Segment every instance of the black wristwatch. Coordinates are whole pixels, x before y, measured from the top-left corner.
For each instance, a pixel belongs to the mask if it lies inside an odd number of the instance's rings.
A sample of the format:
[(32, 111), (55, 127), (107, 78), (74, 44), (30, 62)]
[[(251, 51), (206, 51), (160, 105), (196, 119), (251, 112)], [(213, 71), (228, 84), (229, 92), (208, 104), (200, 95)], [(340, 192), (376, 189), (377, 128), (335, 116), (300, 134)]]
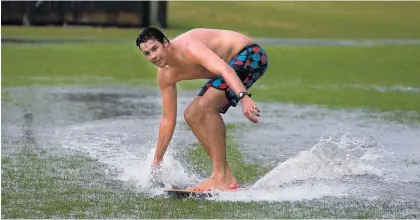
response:
[(246, 96), (247, 94), (248, 96), (248, 92), (246, 91), (242, 91), (244, 92), (239, 92), (238, 95), (239, 100), (240, 100)]

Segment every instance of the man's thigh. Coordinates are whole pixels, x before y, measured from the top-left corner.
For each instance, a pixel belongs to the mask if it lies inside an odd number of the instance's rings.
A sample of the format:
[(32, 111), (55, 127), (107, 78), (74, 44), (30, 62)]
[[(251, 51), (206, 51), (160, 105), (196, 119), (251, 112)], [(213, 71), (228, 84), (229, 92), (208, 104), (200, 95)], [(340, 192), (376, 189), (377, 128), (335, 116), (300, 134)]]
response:
[(220, 90), (212, 87), (208, 87), (204, 89), (202, 88), (199, 92), (198, 96), (196, 96), (187, 108), (193, 108), (198, 109), (202, 111), (219, 111), (225, 106), (229, 104), (229, 100), (227, 99), (226, 94), (224, 90)]
[(212, 87), (209, 87), (205, 93), (206, 94), (202, 95), (200, 99), (198, 104), (202, 110), (207, 111), (205, 110), (219, 112), (221, 108), (225, 106), (230, 102), (227, 98), (224, 90), (220, 90)]
[(197, 94), (201, 101), (200, 105), (205, 105), (208, 107), (206, 108), (214, 109), (218, 109), (219, 111), (226, 106), (229, 105), (229, 97), (226, 90), (228, 87), (227, 83), (226, 83), (222, 77), (218, 77), (218, 78), (208, 80), (200, 89)]

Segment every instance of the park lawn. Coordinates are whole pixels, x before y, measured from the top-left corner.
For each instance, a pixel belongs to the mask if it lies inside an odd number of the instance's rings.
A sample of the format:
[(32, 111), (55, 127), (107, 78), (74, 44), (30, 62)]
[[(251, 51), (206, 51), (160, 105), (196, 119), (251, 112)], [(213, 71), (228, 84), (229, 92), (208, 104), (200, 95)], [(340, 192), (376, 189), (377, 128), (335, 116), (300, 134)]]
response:
[[(289, 47), (265, 46), (268, 54), (269, 69), (253, 89), (255, 99), (261, 101), (271, 101), (288, 102), (300, 104), (318, 104), (331, 107), (356, 108), (364, 108), (376, 110), (410, 110), (420, 112), (419, 92), (394, 89), (394, 87), (419, 88), (420, 84), (419, 66), (420, 46), (343, 47)], [(2, 45), (2, 86), (14, 86), (18, 85), (60, 83), (93, 84), (104, 84), (118, 82), (122, 83), (156, 85), (156, 69), (152, 64), (148, 63), (136, 48), (129, 44), (87, 44), (33, 45)], [(203, 80), (180, 82), (180, 87), (186, 89), (198, 89)]]
[(169, 22), (173, 27), (184, 29), (196, 27), (225, 28), (240, 31), (255, 37), (316, 38), (339, 38), (343, 39), (386, 38), (420, 38), (420, 16), (418, 12), (420, 8), (419, 2), (312, 2), (261, 2), (257, 1), (251, 2), (180, 2), (171, 2), (169, 9)]
[(320, 47), (268, 49), (271, 65), (268, 73), (261, 83), (268, 88), (257, 90), (255, 94), (263, 100), (289, 102), (301, 104), (319, 104), (331, 107), (356, 108), (365, 108), (377, 110), (403, 110), (420, 112), (420, 92), (409, 92), (396, 89), (396, 87), (415, 88), (419, 91), (420, 85), (420, 59), (420, 46), (384, 46), (382, 47), (363, 47), (359, 48), (353, 47), (332, 47), (320, 48)]
[[(169, 37), (173, 37), (187, 30), (194, 28), (219, 28), (235, 30), (248, 34), (253, 37), (296, 38), (329, 38), (352, 39), (420, 39), (420, 33), (420, 2), (258, 2), (223, 2), (217, 1), (213, 2), (169, 1), (168, 6), (168, 18), (169, 28), (163, 30)], [(134, 44), (134, 40), (140, 29), (98, 28), (74, 27), (65, 28), (43, 27), (7, 27), (1, 27), (3, 37), (32, 37), (91, 38), (126, 40)]]
[[(123, 183), (112, 180), (102, 172), (102, 164), (89, 158), (70, 155), (56, 155), (39, 146), (35, 146), (22, 140), (13, 141), (2, 140), (2, 147), (14, 147), (16, 154), (2, 155), (2, 218), (9, 218), (125, 218), (315, 218), (373, 218), (381, 216), (384, 212), (401, 213), (396, 210), (389, 211), (387, 201), (367, 205), (361, 201), (344, 202), (333, 209), (322, 201), (307, 202), (247, 203), (240, 202), (234, 203), (153, 198), (137, 193)], [(373, 47), (296, 47), (264, 46), (269, 56), (269, 70), (251, 91), (255, 100), (320, 105), (332, 108), (357, 108), (378, 111), (396, 112), (394, 120), (420, 122), (420, 83), (419, 68), (420, 46), (399, 46)], [(169, 21), (172, 28), (165, 31), (170, 37), (191, 28), (200, 27), (230, 28), (258, 37), (376, 39), (391, 38), (416, 39), (420, 37), (418, 8), (420, 4), (415, 2), (188, 2), (169, 2)], [(52, 85), (65, 84), (110, 84), (155, 85), (155, 67), (147, 62), (135, 47), (134, 41), (139, 29), (95, 28), (64, 28), (2, 27), (2, 37), (42, 37), (116, 39), (124, 42), (116, 44), (6, 44), (2, 44), (2, 86)], [(243, 183), (249, 183), (267, 170), (257, 165), (245, 163), (234, 142), (229, 138), (228, 154), (233, 168), (240, 173)], [(207, 157), (202, 149), (198, 147), (188, 152), (192, 163), (198, 165)], [(179, 84), (182, 89), (196, 89), (203, 83), (197, 80)], [(2, 91), (2, 101), (13, 102), (13, 95)], [(414, 91), (394, 89), (401, 88), (414, 88)], [(205, 18), (210, 12), (214, 13), (209, 20)], [(205, 166), (198, 167), (208, 173)]]

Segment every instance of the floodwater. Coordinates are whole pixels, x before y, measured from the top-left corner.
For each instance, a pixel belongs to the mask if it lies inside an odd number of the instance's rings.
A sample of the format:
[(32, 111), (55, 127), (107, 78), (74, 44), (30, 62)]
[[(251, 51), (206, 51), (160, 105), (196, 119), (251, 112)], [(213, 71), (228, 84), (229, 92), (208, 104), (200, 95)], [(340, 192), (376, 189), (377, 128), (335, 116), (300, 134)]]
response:
[[(353, 200), (367, 202), (375, 200), (384, 201), (391, 201), (397, 205), (401, 202), (420, 202), (420, 127), (415, 125), (405, 125), (381, 120), (378, 113), (359, 110), (330, 110), (315, 106), (298, 106), (290, 104), (259, 103), (262, 113), (261, 124), (252, 125), (242, 114), (240, 108), (231, 108), (230, 112), (223, 116), (226, 122), (238, 124), (238, 130), (232, 135), (248, 161), (270, 168), (270, 172), (263, 176), (256, 182), (246, 186), (249, 190), (232, 193), (223, 193), (211, 199), (226, 201), (260, 201), (264, 202), (293, 201), (332, 199), (338, 202)], [(107, 165), (105, 172), (112, 178), (124, 181), (139, 192), (151, 197), (164, 195), (163, 188), (151, 184), (148, 180), (157, 135), (160, 112), (160, 98), (157, 90), (137, 87), (116, 86), (81, 87), (71, 86), (49, 87), (27, 87), (3, 88), (3, 92), (9, 92), (14, 102), (2, 102), (2, 140), (18, 138), (24, 134), (35, 139), (37, 144), (55, 152), (76, 151)], [(197, 141), (183, 121), (183, 111), (195, 93), (181, 92), (179, 100), (178, 124), (163, 165), (161, 179), (167, 189), (174, 186), (195, 184), (204, 177), (200, 175), (187, 168), (182, 152)], [(410, 215), (420, 216), (420, 209), (412, 208), (400, 211)], [(7, 155), (17, 150), (9, 145), (2, 145), (2, 154)]]

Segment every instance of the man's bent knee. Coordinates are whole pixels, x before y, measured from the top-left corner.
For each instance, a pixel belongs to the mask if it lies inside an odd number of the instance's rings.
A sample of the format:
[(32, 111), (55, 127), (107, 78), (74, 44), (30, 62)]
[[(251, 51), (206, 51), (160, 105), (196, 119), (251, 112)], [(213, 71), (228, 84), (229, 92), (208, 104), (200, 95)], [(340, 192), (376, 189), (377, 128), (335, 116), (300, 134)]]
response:
[(205, 99), (194, 100), (185, 110), (184, 113), (184, 119), (188, 122), (193, 122), (193, 121), (207, 113), (212, 112), (219, 113), (220, 109), (216, 106), (214, 106), (207, 102), (206, 101)]
[(188, 122), (192, 122), (197, 119), (200, 115), (201, 112), (200, 111), (198, 104), (198, 99), (197, 101), (193, 101), (184, 111), (184, 119)]

